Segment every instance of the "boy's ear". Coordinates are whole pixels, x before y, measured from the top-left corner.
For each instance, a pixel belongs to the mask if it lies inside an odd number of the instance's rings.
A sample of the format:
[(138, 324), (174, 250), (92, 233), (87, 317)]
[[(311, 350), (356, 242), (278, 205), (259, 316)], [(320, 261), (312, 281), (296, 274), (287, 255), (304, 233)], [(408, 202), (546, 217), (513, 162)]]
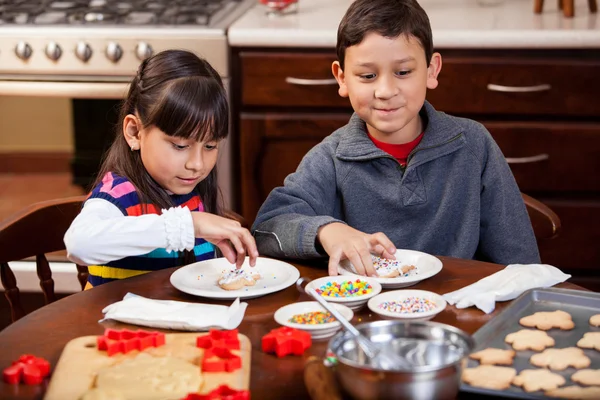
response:
[(345, 82), (345, 76), (344, 72), (341, 67), (340, 63), (338, 61), (334, 61), (332, 64), (332, 72), (339, 86), (338, 92), (341, 97), (348, 97), (348, 93), (347, 86)]
[(141, 122), (136, 116), (132, 114), (128, 114), (124, 119), (123, 124), (123, 134), (128, 144), (132, 151), (140, 149), (140, 130), (142, 129)]
[(441, 70), (442, 66), (442, 58), (440, 54), (436, 52), (432, 56), (428, 69), (427, 76), (427, 85), (426, 85), (428, 89), (435, 89), (438, 85), (438, 80), (437, 78)]

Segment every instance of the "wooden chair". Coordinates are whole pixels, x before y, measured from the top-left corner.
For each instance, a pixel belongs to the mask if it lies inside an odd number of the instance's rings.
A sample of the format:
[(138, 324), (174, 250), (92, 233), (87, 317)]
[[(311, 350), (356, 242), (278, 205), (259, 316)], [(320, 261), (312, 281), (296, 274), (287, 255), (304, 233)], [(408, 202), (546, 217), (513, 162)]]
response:
[[(574, 0), (558, 0), (558, 8), (563, 11), (565, 17), (574, 17)], [(544, 0), (535, 0), (534, 7), (534, 13), (538, 14), (542, 12)], [(588, 6), (591, 13), (597, 13), (597, 0), (588, 0)]]
[(523, 193), (522, 196), (528, 212), (533, 228), (535, 236), (538, 241), (541, 239), (551, 239), (557, 237), (561, 229), (561, 224), (560, 219), (557, 214), (553, 212), (550, 208), (541, 202)]
[[(35, 257), (37, 271), (46, 304), (55, 301), (54, 283), (46, 254), (65, 249), (63, 238), (72, 221), (79, 213), (85, 196), (77, 196), (34, 203), (0, 222), (0, 276), (11, 311), (11, 317), (13, 322), (25, 315), (21, 304), (19, 291), (14, 274), (10, 268), (8, 262), (21, 260), (30, 257)], [(78, 279), (83, 289), (87, 280), (87, 266), (77, 266), (78, 272)]]

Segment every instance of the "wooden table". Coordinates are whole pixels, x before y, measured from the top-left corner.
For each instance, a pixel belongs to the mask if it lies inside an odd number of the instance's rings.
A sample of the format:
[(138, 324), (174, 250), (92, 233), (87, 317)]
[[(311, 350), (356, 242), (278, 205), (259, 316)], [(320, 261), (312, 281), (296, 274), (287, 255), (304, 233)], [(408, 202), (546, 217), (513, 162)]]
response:
[[(21, 355), (27, 353), (46, 358), (55, 366), (66, 343), (72, 339), (81, 336), (102, 334), (105, 328), (123, 328), (132, 326), (112, 321), (97, 323), (103, 316), (101, 311), (105, 306), (120, 300), (129, 292), (156, 299), (223, 304), (231, 303), (192, 296), (178, 291), (168, 281), (174, 269), (167, 269), (120, 281), (112, 282), (87, 291), (74, 294), (35, 311), (0, 332), (0, 367), (4, 368)], [(303, 382), (303, 368), (305, 360), (311, 355), (324, 356), (328, 340), (314, 341), (312, 347), (301, 357), (289, 356), (281, 358), (261, 352), (261, 337), (278, 326), (272, 316), (279, 307), (293, 302), (310, 300), (306, 294), (300, 294), (293, 285), (282, 291), (247, 301), (249, 305), (239, 331), (249, 337), (252, 343), (251, 394), (253, 399), (309, 398)], [(412, 287), (443, 294), (468, 285), (503, 268), (499, 265), (468, 260), (440, 257), (444, 266), (439, 274)], [(461, 310), (449, 306), (432, 320), (458, 327), (471, 334), (506, 306), (509, 302), (498, 304), (494, 313), (487, 315), (473, 307)], [(45, 386), (10, 385), (0, 382), (0, 399), (42, 399)], [(314, 279), (326, 275), (326, 264), (293, 263), (303, 276)], [(366, 308), (356, 313), (352, 322), (357, 323), (380, 319)], [(566, 283), (558, 286), (566, 288), (586, 290), (573, 284)]]

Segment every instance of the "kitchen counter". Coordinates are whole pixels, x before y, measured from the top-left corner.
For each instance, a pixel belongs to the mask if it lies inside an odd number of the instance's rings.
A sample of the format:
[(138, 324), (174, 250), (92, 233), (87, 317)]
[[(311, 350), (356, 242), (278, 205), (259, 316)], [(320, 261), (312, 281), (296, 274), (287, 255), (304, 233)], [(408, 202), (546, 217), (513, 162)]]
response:
[[(434, 44), (435, 48), (487, 48), (491, 49), (510, 48), (560, 48), (571, 49), (600, 48), (600, 13), (593, 14), (589, 12), (587, 1), (575, 1), (575, 18), (565, 18), (557, 6), (557, 1), (545, 1), (543, 14), (534, 14), (533, 9), (534, 0), (505, 0), (494, 6), (483, 6), (478, 4), (476, 0), (421, 0), (420, 3), (428, 14), (432, 25)], [(228, 35), (230, 45), (238, 47), (291, 47), (334, 48), (336, 44), (337, 27), (342, 16), (353, 0), (299, 0), (298, 13), (274, 16), (267, 15), (265, 7), (258, 3), (231, 26)]]

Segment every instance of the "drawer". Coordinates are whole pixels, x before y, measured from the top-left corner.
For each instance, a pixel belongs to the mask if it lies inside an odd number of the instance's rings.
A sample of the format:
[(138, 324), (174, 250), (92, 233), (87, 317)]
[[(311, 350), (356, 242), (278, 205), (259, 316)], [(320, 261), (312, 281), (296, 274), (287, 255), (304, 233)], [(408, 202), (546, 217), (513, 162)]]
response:
[(436, 89), (428, 91), (427, 98), (440, 111), (459, 114), (471, 113), (488, 114), (585, 116), (598, 116), (600, 112), (600, 102), (597, 97), (600, 92), (600, 80), (598, 76), (600, 65), (600, 59), (572, 59), (564, 60), (548, 58), (514, 58), (468, 57), (444, 57), (442, 70), (439, 77), (439, 85)]
[(597, 175), (600, 170), (600, 124), (573, 123), (501, 122), (482, 122), (488, 129), (500, 147), (510, 166), (522, 192), (532, 191), (581, 193), (590, 192), (600, 192), (600, 180)]
[(262, 106), (350, 107), (349, 99), (338, 96), (338, 86), (331, 71), (331, 64), (336, 58), (335, 53), (293, 53), (289, 52), (273, 53), (241, 52), (240, 56), (241, 62), (241, 92), (243, 105)]

